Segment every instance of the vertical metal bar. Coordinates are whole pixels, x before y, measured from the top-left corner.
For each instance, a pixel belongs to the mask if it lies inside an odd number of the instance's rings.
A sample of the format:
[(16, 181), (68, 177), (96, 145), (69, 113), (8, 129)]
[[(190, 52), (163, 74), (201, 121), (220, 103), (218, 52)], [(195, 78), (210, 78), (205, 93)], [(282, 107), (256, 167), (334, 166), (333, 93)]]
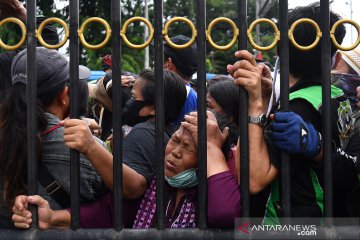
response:
[[(121, 40), (119, 34), (112, 34), (112, 74), (113, 84), (112, 94), (113, 98), (113, 142), (114, 140), (113, 149), (113, 159), (114, 163), (113, 167), (114, 183), (114, 228), (117, 230), (121, 230), (123, 227), (123, 207), (122, 200), (123, 194), (122, 161), (122, 147), (123, 143), (122, 124), (122, 96), (121, 85), (120, 81), (117, 80), (121, 78), (121, 46), (120, 42)], [(120, 9), (121, 2), (117, 0), (111, 0), (111, 28), (113, 33), (119, 33), (120, 31), (121, 14)]]
[(154, 35), (154, 45), (155, 79), (156, 92), (155, 101), (156, 113), (155, 120), (155, 127), (156, 131), (155, 148), (156, 174), (156, 202), (157, 210), (156, 208), (157, 218), (157, 228), (162, 230), (165, 226), (165, 220), (164, 197), (164, 158), (165, 154), (164, 149), (164, 92), (163, 69), (164, 60), (163, 51), (163, 40), (162, 36), (163, 20), (163, 0), (155, 0), (154, 5), (155, 16), (154, 21), (155, 30)]
[[(149, 47), (146, 47), (144, 50), (144, 67), (145, 69), (149, 68)], [(144, 0), (144, 6), (145, 4), (144, 11), (144, 15), (145, 19), (149, 19), (149, 15), (148, 0)], [(148, 39), (149, 35), (149, 30), (146, 26), (144, 29), (144, 41), (146, 41)]]
[[(239, 87), (239, 117), (240, 139), (241, 144), (240, 145), (240, 183), (242, 214), (244, 221), (250, 216), (250, 209), (249, 186), (249, 155), (248, 132), (248, 98), (246, 90), (242, 87)], [(238, 44), (238, 49), (240, 50), (247, 49), (247, 0), (238, 0), (238, 23), (237, 23), (239, 31)]]
[(198, 94), (198, 148), (199, 170), (198, 200), (198, 209), (197, 213), (198, 221), (198, 227), (201, 229), (206, 229), (207, 225), (207, 156), (207, 145), (206, 141), (207, 137), (206, 124), (206, 66), (205, 62), (206, 54), (206, 38), (205, 34), (206, 22), (206, 6), (204, 0), (197, 0), (197, 13), (196, 17), (197, 31), (198, 32), (197, 39), (198, 70), (197, 72), (198, 86), (199, 86), (197, 94)]
[(329, 1), (321, 0), (320, 3), (320, 7), (321, 21), (320, 19), (321, 31), (324, 33), (321, 39), (321, 69), (322, 91), (322, 113), (323, 119), (322, 127), (323, 141), (324, 163), (324, 184), (325, 192), (324, 207), (326, 220), (326, 224), (332, 225), (331, 218), (333, 214), (333, 210), (332, 207), (333, 203), (332, 198), (333, 194), (332, 181), (333, 180), (332, 175), (331, 150), (331, 143), (332, 135), (331, 128), (332, 124), (331, 119), (331, 104), (330, 106), (331, 93), (330, 88), (331, 84), (330, 80), (331, 60), (331, 56), (330, 35), (328, 34), (330, 30), (330, 18)]
[[(280, 72), (280, 89), (281, 97), (280, 101), (281, 105), (281, 111), (289, 111), (289, 41), (287, 31), (288, 33), (288, 0), (284, 0), (279, 2), (279, 22), (281, 35), (280, 36)], [(291, 206), (290, 202), (291, 198), (290, 189), (290, 165), (289, 156), (286, 152), (282, 151), (281, 156), (281, 198), (283, 210), (284, 217), (290, 218), (291, 214)]]
[[(27, 3), (27, 78), (28, 78), (26, 90), (27, 108), (27, 139), (28, 147), (27, 145), (28, 157), (28, 195), (36, 195), (38, 190), (37, 186), (38, 182), (38, 169), (37, 162), (36, 139), (37, 120), (36, 115), (37, 90), (36, 71), (36, 40), (35, 36), (36, 22), (36, 0), (28, 0)], [(37, 207), (33, 205), (30, 205), (30, 209), (32, 213), (32, 227), (37, 227), (38, 225)]]
[[(79, 28), (79, 0), (70, 0), (70, 118), (79, 118), (79, 113), (78, 109), (79, 101), (78, 87), (79, 71), (78, 64), (79, 66), (79, 41), (77, 32)], [(80, 220), (79, 218), (80, 212), (79, 201), (80, 203), (79, 192), (80, 187), (79, 183), (80, 177), (79, 152), (75, 150), (70, 150), (70, 156), (71, 164), (70, 168), (71, 196), (71, 227), (74, 231), (80, 227)]]

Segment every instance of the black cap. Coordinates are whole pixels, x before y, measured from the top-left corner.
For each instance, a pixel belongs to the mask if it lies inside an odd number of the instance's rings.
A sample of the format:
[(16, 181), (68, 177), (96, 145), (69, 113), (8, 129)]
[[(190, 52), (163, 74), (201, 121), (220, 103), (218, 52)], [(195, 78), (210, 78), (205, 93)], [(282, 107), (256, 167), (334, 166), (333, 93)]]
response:
[[(197, 70), (197, 47), (196, 43), (194, 43), (190, 46), (188, 48), (182, 49), (174, 49), (169, 46), (165, 41), (164, 44), (164, 54), (166, 58), (171, 58), (173, 63), (176, 67), (181, 73), (182, 74), (190, 78)], [(180, 45), (181, 45), (185, 44), (191, 40), (187, 37), (182, 35), (178, 35), (171, 38), (169, 39), (174, 43)]]
[[(40, 98), (47, 95), (54, 94), (61, 90), (69, 80), (69, 63), (67, 59), (60, 53), (58, 51), (41, 47), (37, 47), (36, 52), (36, 60), (37, 82), (37, 96)], [(27, 54), (27, 49), (24, 49), (16, 55), (12, 63), (11, 68), (12, 84), (19, 83), (27, 84), (27, 74), (26, 70)], [(79, 69), (79, 75), (85, 75), (82, 73), (83, 69)]]
[[(42, 36), (44, 40), (47, 44), (54, 45), (58, 44), (59, 42), (59, 36), (56, 28), (48, 24), (48, 25), (45, 26), (42, 32)], [(36, 19), (38, 27), (44, 20), (48, 19), (46, 17), (42, 16), (36, 16), (38, 17)]]

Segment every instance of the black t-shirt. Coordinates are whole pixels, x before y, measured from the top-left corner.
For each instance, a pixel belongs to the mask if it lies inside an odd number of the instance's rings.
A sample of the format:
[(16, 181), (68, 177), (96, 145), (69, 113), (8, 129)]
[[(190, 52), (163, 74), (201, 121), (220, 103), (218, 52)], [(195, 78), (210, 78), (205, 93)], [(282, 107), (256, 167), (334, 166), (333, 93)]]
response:
[[(291, 217), (322, 217), (323, 213), (323, 202), (322, 198), (323, 184), (323, 175), (322, 166), (311, 159), (309, 159), (300, 154), (290, 154), (289, 159), (290, 163), (291, 189)], [(306, 122), (310, 122), (318, 132), (321, 132), (322, 128), (321, 108), (318, 112), (306, 99), (297, 98), (289, 102), (289, 110), (298, 114)], [(271, 134), (271, 124), (265, 130), (265, 140), (268, 150), (271, 163), (279, 170), (281, 166), (281, 153), (274, 145)], [(337, 124), (337, 115), (336, 110), (340, 103), (335, 99), (331, 99), (332, 136), (333, 140), (338, 144), (339, 140)], [(316, 81), (302, 81), (294, 85), (289, 91), (292, 92), (308, 87), (316, 85), (321, 85)], [(282, 214), (281, 202), (279, 198), (278, 208), (274, 207), (279, 218)], [(276, 182), (280, 180), (280, 176), (279, 172)]]
[(341, 148), (340, 148), (334, 144), (333, 154), (332, 158), (333, 162), (333, 190), (333, 207), (334, 211), (333, 213), (335, 217), (360, 217), (360, 137), (358, 134), (354, 134), (351, 138), (344, 152)]
[[(133, 169), (138, 173), (144, 176), (149, 184), (154, 177), (156, 172), (155, 163), (155, 122), (143, 122), (145, 123), (140, 123), (134, 126), (128, 135), (124, 138), (123, 147), (123, 163)], [(164, 149), (172, 133), (167, 128), (164, 134)]]

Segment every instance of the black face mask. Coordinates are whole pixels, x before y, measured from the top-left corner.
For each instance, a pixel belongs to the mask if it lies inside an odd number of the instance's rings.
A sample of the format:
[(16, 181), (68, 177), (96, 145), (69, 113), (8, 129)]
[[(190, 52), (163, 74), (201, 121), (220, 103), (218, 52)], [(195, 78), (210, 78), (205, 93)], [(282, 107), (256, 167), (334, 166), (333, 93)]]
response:
[(132, 98), (126, 102), (123, 111), (124, 120), (123, 118), (124, 125), (125, 124), (132, 127), (139, 123), (140, 123), (144, 122), (148, 120), (153, 116), (139, 116), (139, 112), (143, 107), (153, 104), (148, 101), (143, 101), (135, 100)]

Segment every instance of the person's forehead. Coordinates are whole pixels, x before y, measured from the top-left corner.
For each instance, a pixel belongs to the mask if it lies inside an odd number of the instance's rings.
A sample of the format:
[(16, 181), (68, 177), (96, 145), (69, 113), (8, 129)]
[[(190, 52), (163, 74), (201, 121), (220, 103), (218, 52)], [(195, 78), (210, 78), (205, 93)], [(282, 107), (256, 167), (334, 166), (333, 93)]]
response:
[(133, 88), (134, 87), (142, 87), (145, 83), (145, 81), (143, 79), (139, 78), (137, 78), (134, 82)]
[(178, 137), (182, 138), (184, 142), (185, 141), (193, 141), (193, 139), (192, 135), (190, 131), (181, 126), (180, 127), (174, 134)]

